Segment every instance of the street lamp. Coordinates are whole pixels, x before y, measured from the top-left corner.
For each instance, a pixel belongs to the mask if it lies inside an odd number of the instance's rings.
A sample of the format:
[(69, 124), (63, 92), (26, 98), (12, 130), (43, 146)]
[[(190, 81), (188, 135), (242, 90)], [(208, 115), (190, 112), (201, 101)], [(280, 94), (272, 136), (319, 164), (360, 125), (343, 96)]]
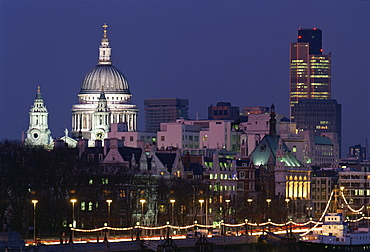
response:
[[(75, 216), (75, 212), (74, 210), (75, 204), (77, 201), (77, 199), (70, 199), (70, 201), (72, 204), (72, 228), (76, 228)], [(72, 230), (72, 242), (74, 238), (74, 230)]]
[(34, 243), (36, 246), (36, 205), (38, 202), (38, 200), (34, 200), (30, 201), (32, 202), (34, 207), (33, 206), (34, 210)]
[(267, 216), (268, 220), (270, 216), (269, 217), (270, 213), (269, 208), (270, 208), (270, 204), (272, 200), (270, 199), (266, 199), (266, 201), (268, 205), (267, 214)]
[(140, 199), (141, 206), (142, 212), (142, 217), (143, 219), (144, 211), (144, 205), (146, 202), (146, 200), (144, 199)]
[(247, 201), (249, 204), (249, 209), (250, 207), (249, 211), (249, 215), (251, 216), (249, 216), (252, 222), (252, 205), (253, 199), (252, 198), (248, 198)]
[[(112, 201), (111, 199), (107, 199), (106, 201), (108, 205), (108, 227), (112, 226), (111, 225), (111, 205)], [(110, 231), (108, 228), (108, 239), (110, 236)]]
[[(141, 219), (142, 226), (144, 226), (144, 205), (146, 202), (146, 200), (144, 199), (140, 199), (141, 207), (142, 210)], [(145, 229), (143, 229), (143, 235), (145, 235)]]
[(286, 205), (286, 210), (287, 218), (288, 220), (289, 210), (289, 205), (290, 199), (288, 198), (285, 199)]
[(230, 213), (228, 212), (230, 212), (229, 209), (229, 204), (231, 200), (230, 199), (226, 199), (225, 201), (227, 206), (226, 212), (227, 216), (228, 217)]
[(200, 206), (200, 218), (202, 223), (202, 219), (203, 213), (202, 206), (204, 202), (204, 200), (202, 199), (199, 200)]
[(111, 224), (110, 223), (111, 207), (112, 200), (111, 199), (107, 199), (106, 202), (108, 205), (108, 226), (110, 227)]
[(171, 209), (172, 207), (171, 211), (172, 209), (172, 224), (175, 225), (174, 214), (174, 205), (176, 201), (174, 200), (176, 199), (170, 199), (170, 202), (172, 205)]

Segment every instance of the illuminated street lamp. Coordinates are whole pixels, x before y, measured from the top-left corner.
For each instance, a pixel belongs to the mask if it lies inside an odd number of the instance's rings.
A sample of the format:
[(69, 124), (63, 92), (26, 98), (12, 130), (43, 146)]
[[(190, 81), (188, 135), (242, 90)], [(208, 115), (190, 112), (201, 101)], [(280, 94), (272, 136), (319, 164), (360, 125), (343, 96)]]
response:
[(172, 212), (172, 224), (175, 225), (174, 214), (174, 205), (176, 201), (175, 199), (170, 199), (170, 203), (172, 204), (172, 210), (171, 208)]
[(269, 219), (270, 212), (269, 207), (270, 209), (270, 204), (272, 200), (270, 199), (266, 199), (266, 201), (268, 205), (267, 214), (267, 218)]
[(110, 223), (111, 207), (112, 200), (111, 199), (107, 199), (106, 202), (108, 205), (108, 226), (110, 227), (111, 224)]
[[(144, 199), (140, 199), (141, 207), (142, 211), (141, 218), (142, 227), (144, 224), (144, 205), (146, 202), (146, 200)], [(145, 235), (145, 229), (143, 229), (143, 235)]]
[(249, 204), (249, 215), (251, 216), (249, 216), (252, 221), (252, 205), (253, 199), (252, 198), (248, 198), (247, 201)]
[(226, 199), (225, 201), (227, 205), (226, 214), (227, 212), (227, 217), (228, 217), (230, 213), (229, 208), (229, 204), (231, 200), (230, 199)]
[(287, 218), (288, 220), (289, 210), (289, 205), (290, 199), (288, 198), (285, 199), (286, 204), (286, 208)]
[(146, 200), (144, 199), (140, 199), (141, 206), (142, 212), (142, 217), (143, 219), (144, 211), (144, 205), (146, 202)]
[[(75, 210), (74, 212), (75, 204), (77, 201), (77, 199), (70, 199), (70, 201), (72, 204), (72, 228), (76, 228), (75, 215)], [(72, 230), (72, 242), (74, 238), (74, 230)]]
[(38, 200), (34, 200), (30, 201), (32, 202), (34, 207), (33, 206), (34, 210), (34, 243), (36, 246), (36, 205), (38, 202)]
[(202, 223), (202, 219), (203, 213), (202, 206), (204, 202), (204, 200), (202, 199), (199, 200), (200, 206), (200, 218)]

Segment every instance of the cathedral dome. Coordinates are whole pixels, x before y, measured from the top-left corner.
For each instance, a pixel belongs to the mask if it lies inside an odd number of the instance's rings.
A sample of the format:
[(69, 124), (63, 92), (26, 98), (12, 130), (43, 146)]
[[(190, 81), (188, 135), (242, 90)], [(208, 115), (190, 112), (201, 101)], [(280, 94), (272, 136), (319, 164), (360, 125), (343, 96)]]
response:
[(128, 83), (125, 77), (122, 72), (110, 64), (99, 64), (87, 73), (85, 77), (81, 86), (80, 94), (100, 94), (103, 87), (106, 94), (130, 94)]

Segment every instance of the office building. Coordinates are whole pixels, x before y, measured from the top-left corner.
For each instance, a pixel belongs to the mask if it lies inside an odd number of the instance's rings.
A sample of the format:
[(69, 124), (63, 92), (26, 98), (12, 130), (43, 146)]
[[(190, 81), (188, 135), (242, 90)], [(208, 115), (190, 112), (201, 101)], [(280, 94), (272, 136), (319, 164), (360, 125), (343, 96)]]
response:
[(294, 120), (299, 130), (308, 130), (312, 132), (316, 135), (334, 133), (337, 135), (337, 141), (339, 144), (339, 149), (341, 145), (341, 104), (338, 104), (336, 100), (332, 99), (325, 100), (305, 99), (301, 99), (296, 105), (292, 107), (292, 112), (295, 116)]
[[(298, 32), (298, 37), (297, 42), (291, 43), (290, 48), (290, 106), (293, 107), (297, 104), (300, 99), (316, 99), (320, 100), (331, 99), (331, 55), (326, 55), (322, 54), (322, 44), (321, 40), (322, 36), (322, 30), (315, 28), (311, 29), (300, 29)], [(291, 118), (294, 119), (296, 115), (292, 110)]]
[(349, 158), (355, 158), (359, 160), (361, 162), (368, 159), (367, 158), (366, 147), (362, 147), (359, 143), (358, 145), (350, 146), (349, 149), (349, 154), (346, 156)]
[(162, 123), (174, 122), (178, 119), (182, 118), (187, 119), (188, 117), (188, 111), (189, 99), (171, 98), (154, 98), (150, 99), (145, 99), (144, 103), (145, 107), (144, 109), (145, 113), (145, 132), (155, 132), (159, 131), (161, 122)]
[(231, 103), (229, 102), (218, 102), (216, 106), (211, 105), (211, 106), (208, 107), (208, 119), (220, 119), (231, 120), (235, 120), (239, 119), (239, 107), (235, 106), (231, 106)]

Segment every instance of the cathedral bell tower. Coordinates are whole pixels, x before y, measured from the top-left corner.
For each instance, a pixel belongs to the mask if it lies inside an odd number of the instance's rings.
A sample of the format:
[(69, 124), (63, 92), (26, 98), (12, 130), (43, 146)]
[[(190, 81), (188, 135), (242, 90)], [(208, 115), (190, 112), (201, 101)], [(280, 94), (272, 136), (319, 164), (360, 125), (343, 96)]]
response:
[(44, 148), (51, 149), (53, 148), (53, 140), (51, 136), (51, 132), (48, 126), (48, 112), (43, 100), (40, 90), (40, 86), (38, 86), (36, 96), (34, 100), (34, 104), (32, 105), (29, 113), (30, 117), (30, 121), (29, 128), (27, 132), (27, 136), (26, 143), (28, 145), (39, 146), (43, 146)]
[(106, 138), (110, 127), (110, 120), (111, 114), (110, 110), (108, 106), (106, 97), (105, 96), (104, 89), (103, 87), (100, 96), (98, 100), (98, 104), (93, 115), (93, 127), (90, 141), (94, 142), (96, 140), (102, 140)]

